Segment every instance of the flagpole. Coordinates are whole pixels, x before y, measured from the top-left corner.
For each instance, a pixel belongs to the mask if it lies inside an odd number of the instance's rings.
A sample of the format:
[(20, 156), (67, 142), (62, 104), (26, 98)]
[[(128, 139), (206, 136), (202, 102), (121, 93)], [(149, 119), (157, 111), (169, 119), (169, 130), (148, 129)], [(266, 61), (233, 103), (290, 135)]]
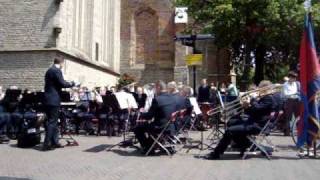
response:
[[(305, 20), (309, 21), (309, 19), (311, 16), (311, 12), (312, 4), (311, 0), (305, 0), (303, 4), (306, 12), (306, 17), (307, 19), (304, 20), (307, 21)], [(313, 139), (313, 140), (312, 144), (314, 145), (309, 146), (309, 144), (307, 144), (307, 156), (310, 157), (310, 148), (313, 147), (313, 157), (316, 158), (317, 156), (316, 140)], [(304, 23), (308, 23), (310, 22), (306, 22)]]

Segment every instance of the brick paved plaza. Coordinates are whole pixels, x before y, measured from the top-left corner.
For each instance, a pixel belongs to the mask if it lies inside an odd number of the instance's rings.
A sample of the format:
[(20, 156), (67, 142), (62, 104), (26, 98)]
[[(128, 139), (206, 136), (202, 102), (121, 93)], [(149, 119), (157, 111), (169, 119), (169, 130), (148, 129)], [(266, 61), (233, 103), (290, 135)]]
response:
[[(0, 167), (0, 179), (41, 179), (45, 180), (76, 179), (90, 180), (88, 179), (123, 180), (147, 180), (152, 179), (164, 180), (175, 179), (180, 180), (197, 179), (202, 180), (211, 179), (219, 179), (228, 180), (241, 179), (245, 180), (252, 179), (279, 179), (284, 180), (303, 179), (308, 180), (319, 179), (320, 167), (320, 161), (315, 159), (298, 159), (291, 140), (292, 139), (280, 136), (272, 136), (273, 141), (278, 147), (278, 152), (273, 153), (273, 160), (269, 161), (261, 156), (251, 156), (246, 160), (240, 160), (237, 155), (229, 153), (224, 156), (224, 160), (209, 161), (198, 157), (199, 150), (194, 150), (187, 153), (183, 150), (172, 157), (164, 156), (143, 157), (136, 149), (124, 149), (116, 148), (110, 152), (105, 151), (106, 148), (115, 143), (119, 142), (122, 138), (94, 137), (76, 136), (81, 146), (75, 147), (68, 147), (49, 152), (41, 152), (38, 147), (31, 149), (23, 149), (17, 148), (14, 140), (8, 145), (4, 144), (0, 145), (0, 152), (1, 156)], [(200, 154), (205, 155), (205, 151)]]

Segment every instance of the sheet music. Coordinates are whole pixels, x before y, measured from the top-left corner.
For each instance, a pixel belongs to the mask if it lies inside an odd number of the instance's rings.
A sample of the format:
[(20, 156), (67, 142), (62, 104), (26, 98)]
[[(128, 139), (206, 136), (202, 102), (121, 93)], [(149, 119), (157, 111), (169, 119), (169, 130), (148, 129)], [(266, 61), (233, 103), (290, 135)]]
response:
[(202, 111), (201, 111), (197, 101), (195, 97), (190, 97), (189, 99), (191, 104), (193, 107), (193, 109), (196, 115), (198, 115), (202, 114)]
[(115, 96), (119, 104), (120, 108), (121, 109), (125, 109), (132, 108), (137, 109), (138, 107), (137, 103), (135, 99), (132, 94), (124, 92), (119, 92), (115, 93)]
[(128, 103), (129, 107), (134, 109), (138, 109), (138, 105), (134, 97), (131, 93), (127, 93), (128, 99)]
[(144, 111), (148, 111), (150, 108), (152, 104), (152, 101), (154, 97), (154, 93), (153, 89), (151, 89), (145, 88), (144, 91), (147, 96), (147, 97), (144, 109), (146, 110)]

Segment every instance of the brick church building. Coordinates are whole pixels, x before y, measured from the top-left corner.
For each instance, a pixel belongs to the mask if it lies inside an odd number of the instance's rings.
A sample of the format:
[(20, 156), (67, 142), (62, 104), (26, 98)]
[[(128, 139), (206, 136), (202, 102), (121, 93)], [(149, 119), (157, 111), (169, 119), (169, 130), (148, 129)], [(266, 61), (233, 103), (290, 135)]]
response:
[[(185, 62), (185, 56), (193, 51), (191, 49), (174, 40), (175, 35), (181, 32), (174, 23), (175, 9), (173, 0), (44, 0), (0, 0), (0, 86), (17, 85), (22, 88), (43, 89), (43, 77), (46, 70), (50, 65), (54, 57), (62, 57), (66, 60), (63, 72), (67, 80), (80, 81), (83, 85), (91, 87), (98, 86), (115, 85), (120, 74), (127, 73), (133, 76), (141, 84), (153, 82), (159, 79), (170, 81), (174, 80), (188, 84), (193, 81), (190, 69)], [(229, 62), (230, 54), (226, 51), (217, 49), (212, 41), (197, 42), (197, 47), (204, 53), (204, 61), (202, 66), (197, 68), (198, 79), (205, 77), (213, 81), (228, 82), (233, 79)]]
[[(121, 9), (121, 54), (120, 71), (128, 73), (138, 79), (141, 84), (153, 82), (159, 79), (169, 81), (173, 80), (187, 84), (192, 84), (192, 72), (185, 62), (186, 55), (192, 52), (191, 48), (182, 45), (181, 42), (175, 42), (174, 37), (184, 31), (182, 27), (174, 23), (175, 9), (173, 0), (122, 0)], [(207, 78), (211, 81), (218, 82), (226, 82), (235, 81), (235, 76), (230, 65), (230, 55), (228, 51), (224, 49), (220, 50), (215, 46), (213, 40), (205, 40), (197, 43), (197, 49), (202, 51), (204, 58), (203, 65), (197, 69), (197, 83), (202, 78)]]

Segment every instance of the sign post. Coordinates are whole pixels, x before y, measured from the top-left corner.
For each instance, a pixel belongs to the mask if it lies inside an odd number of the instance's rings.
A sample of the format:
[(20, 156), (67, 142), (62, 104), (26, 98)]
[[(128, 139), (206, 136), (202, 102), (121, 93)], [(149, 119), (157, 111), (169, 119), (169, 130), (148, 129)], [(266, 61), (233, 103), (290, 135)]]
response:
[(186, 56), (186, 63), (187, 65), (192, 67), (193, 71), (193, 87), (195, 94), (196, 92), (196, 68), (197, 66), (201, 66), (202, 64), (203, 58), (203, 54), (194, 54)]
[(203, 57), (203, 55), (202, 54), (198, 54), (196, 48), (196, 41), (212, 39), (214, 39), (214, 37), (212, 35), (208, 34), (196, 34), (198, 35), (193, 34), (191, 35), (179, 35), (175, 36), (174, 40), (177, 41), (181, 41), (183, 45), (188, 46), (193, 48), (193, 54), (186, 57), (186, 61), (187, 65), (192, 67), (193, 71), (193, 88), (196, 96), (196, 66), (198, 66), (202, 65)]

